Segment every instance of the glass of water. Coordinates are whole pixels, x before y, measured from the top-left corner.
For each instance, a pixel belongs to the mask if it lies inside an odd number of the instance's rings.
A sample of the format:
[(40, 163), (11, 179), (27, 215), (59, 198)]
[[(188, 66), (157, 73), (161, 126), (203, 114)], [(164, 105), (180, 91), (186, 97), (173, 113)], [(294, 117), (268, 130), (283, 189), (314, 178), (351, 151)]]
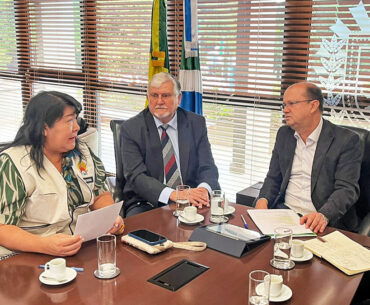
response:
[(279, 227), (274, 229), (274, 238), (275, 238), (274, 242), (273, 259), (269, 262), (272, 266), (278, 269), (287, 270), (294, 268), (295, 264), (290, 258), (292, 242), (292, 230), (288, 228)]
[(223, 191), (219, 190), (214, 190), (212, 191), (211, 200), (211, 214), (210, 221), (214, 223), (224, 223), (228, 221), (228, 217), (224, 216), (225, 211), (227, 208), (227, 202), (225, 199), (225, 194)]
[(190, 186), (186, 185), (178, 185), (176, 188), (176, 209), (173, 213), (173, 215), (177, 217), (180, 216), (183, 211), (185, 207), (190, 206), (189, 194), (190, 190)]
[(114, 278), (120, 274), (120, 269), (116, 265), (116, 236), (109, 234), (104, 234), (104, 235), (97, 237), (97, 242), (98, 264), (98, 269), (93, 274), (98, 278), (105, 279)]
[(271, 281), (271, 277), (269, 273), (265, 271), (261, 270), (253, 270), (249, 275), (249, 294), (248, 298), (249, 302), (248, 305), (268, 305), (269, 303), (270, 285)]

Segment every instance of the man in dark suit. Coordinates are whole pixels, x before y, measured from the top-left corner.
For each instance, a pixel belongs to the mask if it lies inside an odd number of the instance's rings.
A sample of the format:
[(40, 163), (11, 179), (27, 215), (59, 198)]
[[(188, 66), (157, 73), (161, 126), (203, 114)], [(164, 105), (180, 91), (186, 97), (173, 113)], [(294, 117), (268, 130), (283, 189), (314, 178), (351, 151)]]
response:
[[(154, 75), (148, 87), (148, 108), (124, 123), (121, 130), (122, 134), (122, 156), (124, 172), (126, 183), (123, 190), (124, 204), (124, 212), (127, 217), (176, 201), (175, 185), (182, 184), (190, 185), (190, 204), (200, 207), (209, 205), (209, 193), (214, 189), (219, 189), (217, 168), (214, 162), (209, 141), (204, 117), (184, 110), (178, 107), (181, 101), (181, 89), (177, 80), (168, 73), (159, 73)], [(162, 133), (167, 134), (172, 147), (165, 152), (162, 152), (163, 140), (167, 136)], [(163, 157), (170, 149), (173, 153), (171, 157)], [(167, 167), (175, 167), (167, 172)]]
[(359, 196), (359, 187), (358, 183), (362, 157), (358, 135), (348, 129), (342, 128), (322, 119), (323, 103), (323, 97), (320, 88), (310, 83), (303, 82), (292, 85), (286, 90), (283, 100), (283, 110), (287, 126), (282, 126), (278, 131), (268, 173), (255, 205), (257, 209), (276, 208), (291, 208), (302, 216), (300, 221), (315, 232), (322, 232), (328, 224), (336, 227), (354, 231), (359, 222), (354, 205)]

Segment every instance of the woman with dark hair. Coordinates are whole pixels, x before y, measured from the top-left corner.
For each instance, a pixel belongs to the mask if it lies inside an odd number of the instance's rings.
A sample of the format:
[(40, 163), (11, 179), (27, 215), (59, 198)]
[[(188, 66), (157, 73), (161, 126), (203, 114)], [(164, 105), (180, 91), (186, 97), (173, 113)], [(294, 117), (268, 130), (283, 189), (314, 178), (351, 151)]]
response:
[[(79, 128), (77, 117), (81, 109), (80, 103), (72, 97), (63, 93), (52, 91), (40, 92), (30, 100), (26, 110), (22, 124), (13, 142), (6, 147), (0, 154), (0, 256), (8, 253), (12, 250), (43, 253), (58, 256), (65, 256), (72, 255), (78, 252), (83, 241), (81, 236), (73, 236), (77, 216), (90, 210), (95, 210), (113, 204), (113, 199), (105, 183), (106, 174), (102, 163), (91, 151), (86, 145), (77, 141), (77, 135)], [(123, 227), (123, 219), (119, 216), (115, 221), (109, 233), (122, 233)]]

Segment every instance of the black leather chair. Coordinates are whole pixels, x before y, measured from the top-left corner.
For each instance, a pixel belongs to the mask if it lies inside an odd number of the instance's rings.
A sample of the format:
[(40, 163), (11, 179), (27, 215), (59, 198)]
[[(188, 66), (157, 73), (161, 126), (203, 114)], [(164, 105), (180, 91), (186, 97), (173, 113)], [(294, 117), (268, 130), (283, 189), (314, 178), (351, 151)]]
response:
[(114, 150), (115, 154), (116, 168), (116, 177), (109, 177), (111, 188), (112, 195), (116, 203), (123, 200), (123, 188), (126, 182), (124, 177), (123, 170), (123, 165), (121, 153), (121, 126), (125, 120), (110, 120), (110, 127), (113, 134)]
[[(360, 138), (361, 148), (363, 151), (363, 159), (361, 165), (361, 171), (359, 183), (360, 189), (360, 196), (356, 204), (356, 212), (359, 217), (361, 221), (358, 233), (365, 235), (370, 236), (370, 132), (364, 129), (350, 126), (340, 126), (346, 128), (347, 128), (357, 133)], [(242, 190), (237, 193), (237, 203), (253, 206), (254, 199), (258, 197), (259, 191), (262, 185), (260, 182), (254, 185)]]
[(358, 233), (365, 235), (370, 236), (370, 132), (364, 129), (350, 126), (341, 126), (347, 128), (355, 132), (359, 135), (361, 144), (363, 151), (363, 159), (361, 165), (361, 171), (359, 183), (360, 189), (360, 195), (359, 199), (356, 204), (356, 211), (361, 220), (360, 229), (359, 227)]

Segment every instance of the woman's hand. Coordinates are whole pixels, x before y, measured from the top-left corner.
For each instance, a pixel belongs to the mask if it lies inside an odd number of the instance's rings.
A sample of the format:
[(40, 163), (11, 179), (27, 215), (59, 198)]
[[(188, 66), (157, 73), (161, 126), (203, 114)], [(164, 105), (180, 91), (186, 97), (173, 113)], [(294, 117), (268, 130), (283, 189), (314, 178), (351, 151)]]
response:
[(111, 228), (107, 233), (119, 235), (123, 233), (124, 229), (124, 222), (121, 216), (118, 216), (115, 221), (112, 228)]
[[(94, 204), (89, 207), (93, 210), (95, 210), (114, 204), (114, 201), (109, 191), (106, 191), (106, 192), (96, 197), (95, 196)], [(118, 235), (123, 233), (124, 229), (124, 222), (121, 216), (118, 216), (115, 221), (112, 227), (107, 233), (111, 234), (115, 234)]]
[(41, 237), (42, 249), (40, 252), (55, 256), (69, 256), (73, 255), (77, 253), (81, 247), (83, 241), (82, 237), (78, 235), (74, 236), (59, 233), (57, 234), (45, 237)]

